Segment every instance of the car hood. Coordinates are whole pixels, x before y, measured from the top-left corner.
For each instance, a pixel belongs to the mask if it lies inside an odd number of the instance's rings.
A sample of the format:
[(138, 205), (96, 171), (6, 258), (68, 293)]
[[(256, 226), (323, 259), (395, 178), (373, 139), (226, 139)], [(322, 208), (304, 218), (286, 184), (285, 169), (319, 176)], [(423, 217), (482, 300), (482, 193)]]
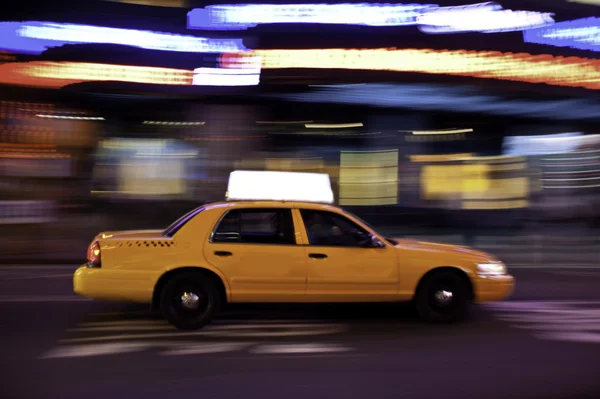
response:
[(96, 238), (103, 239), (130, 239), (164, 239), (168, 238), (164, 236), (164, 230), (130, 230), (126, 231), (109, 231), (100, 233)]
[(497, 262), (498, 260), (492, 255), (464, 246), (427, 242), (420, 241), (412, 239), (396, 238), (391, 239), (397, 243), (395, 247), (400, 249), (432, 253), (433, 252), (448, 255), (455, 257), (467, 258), (476, 262)]

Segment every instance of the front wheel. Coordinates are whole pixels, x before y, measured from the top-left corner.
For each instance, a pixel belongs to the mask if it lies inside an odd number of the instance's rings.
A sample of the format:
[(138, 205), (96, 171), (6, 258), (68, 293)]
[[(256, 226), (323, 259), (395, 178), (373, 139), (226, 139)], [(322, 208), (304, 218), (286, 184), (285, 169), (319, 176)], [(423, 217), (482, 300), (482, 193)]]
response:
[(169, 323), (182, 330), (191, 330), (198, 329), (208, 324), (212, 320), (219, 309), (220, 305), (220, 295), (213, 281), (199, 273), (183, 273), (175, 276), (167, 282), (161, 293), (160, 302), (161, 311)]
[(417, 311), (420, 317), (425, 321), (437, 323), (447, 323), (457, 321), (464, 318), (466, 316), (470, 303), (468, 285), (464, 278), (456, 273), (445, 271), (441, 271), (428, 276), (419, 288), (415, 298)]

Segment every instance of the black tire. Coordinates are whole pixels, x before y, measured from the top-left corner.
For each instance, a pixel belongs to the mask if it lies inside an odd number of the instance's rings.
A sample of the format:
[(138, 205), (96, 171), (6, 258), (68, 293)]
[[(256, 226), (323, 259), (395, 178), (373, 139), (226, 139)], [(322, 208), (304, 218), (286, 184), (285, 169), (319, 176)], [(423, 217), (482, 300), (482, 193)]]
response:
[[(162, 291), (160, 297), (160, 308), (162, 313), (169, 323), (182, 330), (192, 330), (199, 329), (210, 323), (219, 310), (221, 303), (221, 299), (217, 287), (212, 279), (199, 273), (187, 272), (176, 275), (167, 282)], [(188, 298), (197, 298), (197, 301), (189, 300), (184, 304), (184, 296)]]
[(437, 323), (449, 323), (461, 320), (465, 318), (469, 310), (470, 302), (469, 286), (464, 277), (455, 272), (449, 271), (440, 271), (427, 276), (420, 286), (415, 298), (415, 303), (417, 311), (421, 319), (428, 322)]

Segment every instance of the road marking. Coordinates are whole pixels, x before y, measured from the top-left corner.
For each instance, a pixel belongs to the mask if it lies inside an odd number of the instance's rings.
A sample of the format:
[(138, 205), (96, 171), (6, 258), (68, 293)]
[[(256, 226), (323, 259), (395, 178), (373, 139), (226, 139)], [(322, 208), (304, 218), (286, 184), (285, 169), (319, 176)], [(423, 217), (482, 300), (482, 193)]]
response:
[(183, 346), (165, 351), (160, 353), (161, 355), (168, 356), (195, 355), (202, 354), (208, 354), (230, 352), (238, 351), (253, 345), (253, 343), (249, 342), (247, 343), (209, 343), (189, 345)]
[(195, 344), (183, 344), (179, 342), (155, 342), (133, 341), (135, 342), (119, 343), (88, 344), (61, 346), (53, 349), (38, 358), (41, 359), (56, 359), (116, 355), (143, 351), (155, 348), (163, 348), (157, 353), (162, 356), (183, 356), (238, 352), (247, 349), (249, 354), (258, 355), (291, 355), (297, 357), (304, 355), (315, 355), (331, 353), (351, 352), (355, 348), (334, 344), (296, 343), (292, 344), (269, 344), (256, 346), (257, 342), (218, 342)]
[[(66, 339), (59, 341), (63, 343), (74, 343), (125, 340), (132, 340), (142, 338), (185, 337), (209, 336), (226, 337), (230, 338), (235, 337), (240, 338), (259, 337), (263, 338), (276, 337), (292, 337), (334, 334), (346, 331), (346, 326), (337, 324), (271, 324), (267, 325), (257, 324), (233, 325), (219, 325), (209, 326), (202, 330), (193, 332), (180, 332), (149, 334), (124, 334), (95, 337), (89, 337)], [(283, 330), (277, 331), (255, 331), (262, 329), (273, 329), (278, 328)]]
[(251, 353), (258, 354), (295, 354), (318, 353), (347, 352), (352, 350), (352, 348), (335, 344), (318, 344), (284, 344), (262, 345), (250, 350)]
[(2, 295), (0, 298), (0, 302), (21, 302), (25, 303), (28, 302), (90, 302), (93, 300), (86, 298), (80, 297), (72, 295), (48, 295), (44, 296), (38, 295)]
[(497, 318), (512, 323), (512, 327), (531, 330), (534, 337), (547, 340), (589, 343), (600, 343), (600, 301), (512, 301), (493, 304), (487, 307), (502, 313)]
[(140, 351), (148, 348), (149, 345), (137, 342), (135, 343), (110, 343), (91, 345), (82, 345), (62, 347), (56, 348), (50, 351), (39, 358), (43, 359), (69, 358), (78, 357), (84, 357), (106, 355), (110, 355)]

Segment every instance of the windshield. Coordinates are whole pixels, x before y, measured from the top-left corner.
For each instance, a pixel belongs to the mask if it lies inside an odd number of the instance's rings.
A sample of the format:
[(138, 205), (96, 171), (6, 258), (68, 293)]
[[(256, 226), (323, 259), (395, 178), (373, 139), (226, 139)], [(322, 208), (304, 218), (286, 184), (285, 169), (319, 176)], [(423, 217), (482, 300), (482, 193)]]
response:
[(383, 235), (383, 234), (379, 233), (377, 229), (372, 225), (356, 215), (346, 211), (344, 211), (345, 214), (352, 217), (358, 221), (365, 226), (369, 228), (381, 236), (392, 245), (396, 245), (397, 243), (396, 241), (390, 238)]
[(168, 237), (171, 237), (193, 217), (205, 209), (204, 207), (199, 207), (189, 212), (175, 221), (170, 226), (166, 228), (163, 234)]
[(344, 210), (344, 212), (346, 215), (351, 217), (355, 219), (364, 225), (368, 227), (372, 230), (376, 232), (377, 232), (377, 229), (373, 226), (356, 215), (352, 213), (348, 212)]

